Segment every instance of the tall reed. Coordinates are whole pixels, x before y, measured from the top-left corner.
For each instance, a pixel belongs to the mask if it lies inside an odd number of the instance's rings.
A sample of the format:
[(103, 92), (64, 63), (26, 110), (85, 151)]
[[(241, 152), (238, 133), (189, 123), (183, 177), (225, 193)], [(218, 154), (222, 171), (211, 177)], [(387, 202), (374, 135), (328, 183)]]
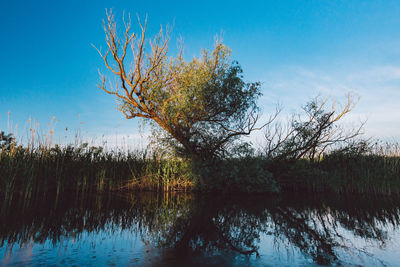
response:
[(58, 193), (71, 192), (81, 193), (100, 192), (119, 190), (133, 190), (137, 189), (158, 191), (165, 190), (189, 190), (194, 186), (188, 174), (188, 163), (174, 159), (162, 160), (152, 157), (148, 157), (145, 152), (136, 151), (123, 153), (119, 151), (105, 151), (100, 147), (90, 147), (85, 143), (77, 147), (69, 146), (62, 147), (57, 145), (51, 148), (42, 146), (25, 148), (20, 146), (7, 150), (0, 150), (0, 192), (7, 196), (15, 193), (22, 194), (27, 198), (40, 194), (45, 194), (50, 191)]

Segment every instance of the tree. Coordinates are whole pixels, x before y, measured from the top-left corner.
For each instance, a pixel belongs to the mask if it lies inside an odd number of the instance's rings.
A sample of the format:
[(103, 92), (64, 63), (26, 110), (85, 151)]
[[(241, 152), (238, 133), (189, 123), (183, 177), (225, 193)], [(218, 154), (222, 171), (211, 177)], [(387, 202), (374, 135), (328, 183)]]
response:
[[(330, 110), (327, 106), (328, 99), (322, 99), (318, 97), (312, 100), (304, 106), (305, 116), (297, 115), (293, 115), (287, 126), (283, 127), (281, 123), (269, 123), (265, 129), (266, 149), (266, 154), (268, 158), (276, 159), (297, 160), (301, 158), (307, 158), (313, 161), (321, 157), (324, 152), (331, 147), (335, 146), (337, 147), (345, 144), (353, 146), (361, 134), (361, 130), (365, 123), (361, 123), (357, 128), (345, 130), (338, 122), (355, 108), (356, 102), (352, 96), (348, 94), (346, 106), (339, 108), (333, 103)], [(361, 142), (360, 145), (365, 144), (365, 142)]]
[[(162, 129), (158, 141), (165, 141), (182, 155), (187, 155), (194, 158), (210, 158), (223, 156), (226, 151), (243, 135), (248, 135), (257, 128), (258, 112), (256, 101), (260, 94), (260, 82), (248, 83), (243, 80), (242, 69), (237, 62), (230, 63), (230, 50), (218, 40), (212, 51), (203, 50), (200, 58), (194, 58), (190, 61), (185, 61), (182, 54), (182, 47), (176, 57), (168, 57), (168, 44), (170, 37), (170, 30), (161, 28), (158, 34), (152, 40), (147, 40), (146, 35), (147, 19), (143, 26), (138, 19), (141, 32), (140, 36), (131, 31), (131, 20), (124, 21), (125, 28), (121, 38), (117, 32), (117, 26), (112, 13), (107, 13), (107, 18), (104, 24), (106, 39), (107, 51), (103, 53), (98, 49), (99, 53), (103, 59), (106, 66), (117, 78), (119, 82), (111, 90), (105, 87), (106, 78), (102, 75), (99, 87), (109, 94), (115, 95), (119, 101), (118, 109), (129, 119), (138, 117), (147, 120), (157, 129)], [(113, 64), (109, 63), (111, 57)]]

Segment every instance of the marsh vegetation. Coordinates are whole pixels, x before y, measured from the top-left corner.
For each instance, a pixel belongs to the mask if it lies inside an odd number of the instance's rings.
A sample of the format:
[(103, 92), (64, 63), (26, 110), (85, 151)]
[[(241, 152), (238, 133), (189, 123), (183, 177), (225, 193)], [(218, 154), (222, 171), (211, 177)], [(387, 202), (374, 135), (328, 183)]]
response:
[(126, 152), (119, 150), (105, 150), (101, 147), (90, 146), (85, 143), (75, 147), (71, 145), (49, 147), (45, 146), (29, 147), (18, 146), (14, 143), (3, 147), (0, 151), (0, 187), (1, 197), (9, 198), (16, 194), (29, 198), (41, 195), (66, 193), (78, 196), (90, 193), (102, 193), (114, 191), (157, 191), (246, 192), (250, 193), (294, 191), (311, 192), (360, 193), (377, 194), (398, 194), (400, 187), (400, 161), (393, 144), (388, 144), (386, 149), (380, 144), (369, 145), (361, 151), (348, 148), (326, 153), (317, 159), (304, 157), (296, 160), (287, 158), (279, 159), (269, 157), (265, 154), (243, 149), (235, 156), (205, 161), (194, 161), (189, 158), (163, 157), (153, 152), (138, 151)]
[[(100, 89), (117, 98), (117, 107), (127, 119), (140, 118), (152, 128), (153, 149), (141, 151), (128, 151), (115, 148), (111, 150), (81, 142), (73, 144), (52, 144), (53, 131), (42, 137), (34, 129), (30, 129), (28, 141), (18, 143), (12, 134), (0, 133), (0, 192), (2, 197), (10, 198), (15, 194), (30, 198), (55, 192), (56, 196), (67, 191), (76, 195), (131, 190), (163, 191), (242, 192), (252, 193), (294, 191), (387, 194), (398, 194), (400, 190), (400, 152), (396, 144), (385, 145), (364, 138), (362, 132), (364, 121), (350, 128), (341, 122), (343, 118), (348, 116), (357, 104), (358, 98), (349, 93), (343, 105), (327, 98), (317, 97), (305, 104), (301, 112), (283, 120), (280, 115), (282, 108), (277, 108), (264, 122), (260, 121), (261, 109), (256, 102), (261, 95), (261, 83), (245, 81), (241, 66), (230, 58), (231, 50), (218, 39), (212, 51), (202, 50), (201, 56), (186, 61), (182, 45), (176, 56), (169, 56), (168, 51), (170, 28), (163, 29), (152, 39), (146, 38), (146, 24), (138, 21), (139, 33), (135, 33), (130, 20), (123, 20), (123, 29), (118, 28), (114, 16), (110, 11), (105, 19), (106, 50), (97, 49), (107, 69), (118, 81), (112, 88), (107, 87), (107, 75), (101, 75)], [(255, 150), (251, 143), (242, 139), (256, 131), (262, 131), (265, 137), (262, 149)]]

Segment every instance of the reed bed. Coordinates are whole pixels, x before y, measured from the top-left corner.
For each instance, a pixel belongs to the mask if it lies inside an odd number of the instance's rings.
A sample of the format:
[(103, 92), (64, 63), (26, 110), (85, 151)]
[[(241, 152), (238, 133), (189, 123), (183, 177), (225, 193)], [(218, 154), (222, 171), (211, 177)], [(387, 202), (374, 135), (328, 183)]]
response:
[(262, 157), (250, 157), (221, 160), (216, 163), (194, 163), (190, 161), (171, 157), (162, 158), (145, 151), (105, 151), (100, 147), (89, 146), (85, 143), (76, 147), (71, 145), (65, 146), (26, 148), (20, 146), (5, 150), (0, 150), (0, 194), (7, 197), (16, 194), (29, 198), (39, 195), (69, 193), (75, 194), (100, 193), (115, 191), (190, 191), (195, 190), (204, 191), (245, 192), (253, 193), (261, 192), (297, 191), (320, 192), (386, 194), (384, 195), (400, 194), (400, 157), (393, 155), (374, 154), (362, 155), (352, 155), (341, 153), (327, 155), (317, 163), (304, 159), (294, 162), (272, 162)]
[(278, 184), (283, 191), (316, 192), (330, 192), (346, 194), (355, 194), (394, 195), (400, 195), (400, 157), (391, 155), (380, 155), (376, 154), (358, 155), (353, 155), (338, 153), (324, 156), (319, 162), (312, 162), (306, 159), (302, 159), (296, 162), (289, 163), (284, 161), (280, 162), (276, 162), (270, 167)]
[(389, 155), (380, 155), (376, 154), (351, 156), (352, 155), (342, 155), (331, 155), (321, 162), (319, 168), (325, 173), (327, 186), (335, 192), (355, 193), (393, 194), (400, 194), (400, 157)]
[(61, 145), (53, 144), (54, 125), (50, 124), (50, 129), (39, 136), (38, 123), (34, 122), (29, 129), (29, 134), (23, 146), (8, 137), (8, 143), (0, 142), (0, 196), (9, 199), (16, 194), (28, 199), (38, 195), (55, 194), (75, 194), (104, 193), (114, 191), (134, 191), (132, 190), (165, 192), (174, 191), (194, 191), (244, 192), (251, 193), (293, 191), (322, 192), (383, 194), (387, 195), (400, 194), (400, 145), (391, 143), (376, 143), (365, 153), (331, 152), (316, 161), (301, 159), (293, 162), (284, 160), (274, 161), (263, 155), (250, 155), (206, 162), (196, 162), (171, 156), (161, 156), (149, 150), (139, 150), (109, 149), (84, 143), (77, 139), (73, 144)]
[(0, 150), (0, 192), (6, 196), (17, 193), (29, 198), (36, 195), (51, 192), (58, 194), (66, 192), (80, 194), (122, 190), (150, 190), (154, 191), (173, 190), (189, 190), (194, 186), (188, 171), (189, 162), (171, 159), (160, 159), (145, 152), (135, 151), (136, 152), (105, 151), (100, 147), (90, 147), (85, 143), (77, 147), (69, 146), (61, 147), (57, 145), (50, 148), (41, 146), (34, 148), (13, 147), (9, 150)]

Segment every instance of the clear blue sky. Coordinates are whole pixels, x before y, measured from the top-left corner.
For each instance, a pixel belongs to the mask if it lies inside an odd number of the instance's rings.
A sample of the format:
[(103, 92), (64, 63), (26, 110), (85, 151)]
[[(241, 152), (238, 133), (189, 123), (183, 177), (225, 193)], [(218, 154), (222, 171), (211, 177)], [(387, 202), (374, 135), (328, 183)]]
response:
[(352, 117), (354, 121), (365, 118), (369, 119), (366, 129), (367, 135), (400, 140), (400, 1), (243, 1), (163, 1), (38, 1), (5, 1), (1, 2), (0, 47), (1, 54), (0, 77), (0, 129), (7, 129), (7, 112), (10, 111), (13, 125), (18, 125), (20, 135), (28, 118), (36, 118), (44, 128), (53, 115), (59, 120), (56, 130), (60, 136), (65, 126), (72, 130), (80, 127), (85, 137), (117, 135), (138, 135), (138, 127), (135, 121), (128, 121), (115, 109), (115, 100), (96, 87), (99, 80), (98, 69), (104, 68), (101, 59), (91, 44), (105, 47), (102, 23), (106, 8), (113, 8), (117, 18), (122, 16), (122, 11), (143, 16), (148, 15), (148, 34), (156, 32), (162, 24), (174, 24), (171, 47), (175, 46), (175, 38), (182, 35), (185, 45), (185, 56), (191, 57), (199, 54), (200, 48), (211, 48), (216, 34), (223, 34), (225, 43), (233, 50), (232, 58), (238, 60), (243, 68), (246, 79), (250, 81), (262, 81), (264, 95), (260, 102), (266, 114), (276, 102), (280, 102), (289, 113), (317, 94), (341, 99), (348, 92), (354, 92), (361, 96), (360, 102)]

